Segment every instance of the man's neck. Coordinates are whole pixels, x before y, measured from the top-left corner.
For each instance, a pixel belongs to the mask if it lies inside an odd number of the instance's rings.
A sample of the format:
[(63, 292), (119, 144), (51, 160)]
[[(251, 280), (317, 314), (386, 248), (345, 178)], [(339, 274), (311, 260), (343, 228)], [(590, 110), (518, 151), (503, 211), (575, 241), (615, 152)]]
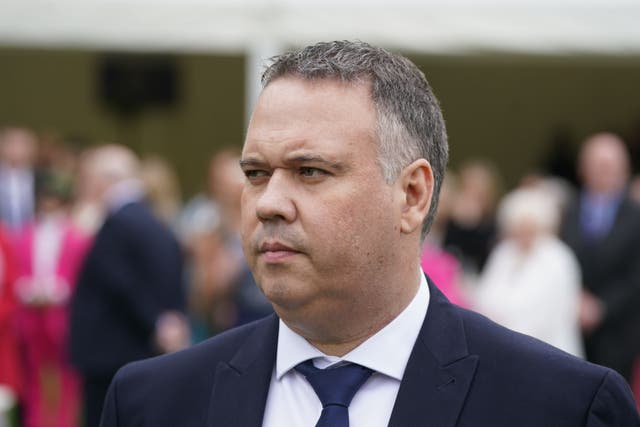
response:
[(615, 189), (607, 191), (594, 191), (589, 189), (585, 189), (583, 193), (586, 198), (591, 201), (616, 201), (622, 199), (624, 193), (624, 189)]
[(360, 328), (350, 328), (352, 331), (347, 331), (346, 324), (355, 325), (352, 321), (345, 322), (343, 331), (346, 332), (342, 337), (334, 336), (327, 340), (315, 339), (297, 328), (293, 325), (288, 324), (289, 327), (326, 355), (342, 357), (354, 349), (381, 330), (390, 323), (407, 308), (417, 293), (420, 285), (420, 276), (416, 276), (416, 278), (394, 298), (387, 300), (385, 305), (385, 309), (375, 310), (370, 308), (369, 313), (377, 312), (379, 314), (374, 318), (368, 317), (367, 321), (360, 323), (364, 326)]
[(132, 202), (141, 200), (144, 195), (144, 191), (142, 182), (136, 179), (127, 179), (113, 185), (108, 189), (104, 198), (107, 209), (112, 213), (117, 211), (125, 205)]

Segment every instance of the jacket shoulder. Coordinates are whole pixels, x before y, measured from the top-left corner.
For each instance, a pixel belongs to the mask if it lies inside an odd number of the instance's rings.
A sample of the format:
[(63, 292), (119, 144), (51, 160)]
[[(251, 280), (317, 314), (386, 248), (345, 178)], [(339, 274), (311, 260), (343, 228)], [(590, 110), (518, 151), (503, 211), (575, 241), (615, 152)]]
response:
[(537, 371), (544, 371), (549, 373), (558, 374), (564, 372), (568, 375), (577, 375), (582, 381), (592, 381), (596, 383), (602, 380), (609, 370), (601, 366), (593, 364), (572, 355), (530, 336), (516, 332), (499, 325), (482, 315), (462, 308), (456, 308), (462, 317), (470, 353), (479, 355), (481, 359), (489, 358), (496, 363), (484, 367), (503, 370), (512, 375), (529, 376), (537, 376)]
[[(521, 419), (522, 415), (535, 411), (537, 416), (528, 420), (557, 420), (557, 425), (638, 425), (638, 416), (629, 387), (621, 376), (612, 370), (583, 360), (536, 339), (510, 330), (496, 324), (482, 315), (459, 308), (468, 342), (469, 353), (478, 355), (478, 366), (466, 408), (478, 416), (485, 416), (491, 419), (500, 414), (504, 421)], [(624, 422), (621, 424), (597, 424), (601, 417)]]
[[(251, 350), (255, 338), (273, 333), (278, 319), (273, 315), (268, 317), (221, 334), (179, 352), (130, 363), (119, 370), (113, 380), (106, 399), (103, 417), (103, 426), (129, 425), (133, 426), (160, 425), (205, 425), (212, 392), (218, 367), (222, 363), (230, 364), (239, 355)], [(125, 424), (117, 420), (126, 420)], [(268, 339), (276, 339), (270, 335)]]
[(188, 381), (189, 375), (200, 377), (204, 374), (203, 369), (213, 372), (217, 364), (222, 361), (230, 361), (247, 341), (247, 339), (255, 334), (268, 333), (269, 327), (278, 320), (273, 315), (224, 332), (181, 351), (138, 361), (128, 364), (120, 370), (119, 376), (134, 380), (138, 378), (147, 382), (147, 376), (157, 377), (159, 372), (164, 376), (174, 376), (181, 381)]

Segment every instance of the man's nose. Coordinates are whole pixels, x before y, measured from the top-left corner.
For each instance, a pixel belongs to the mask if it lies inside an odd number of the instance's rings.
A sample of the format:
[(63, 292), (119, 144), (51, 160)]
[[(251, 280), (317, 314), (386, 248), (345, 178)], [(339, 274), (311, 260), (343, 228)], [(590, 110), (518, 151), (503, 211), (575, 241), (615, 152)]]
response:
[(265, 186), (256, 203), (256, 213), (258, 218), (262, 221), (282, 220), (288, 222), (293, 222), (296, 217), (296, 206), (293, 200), (294, 193), (288, 179), (285, 171), (277, 169), (272, 174), (268, 182)]

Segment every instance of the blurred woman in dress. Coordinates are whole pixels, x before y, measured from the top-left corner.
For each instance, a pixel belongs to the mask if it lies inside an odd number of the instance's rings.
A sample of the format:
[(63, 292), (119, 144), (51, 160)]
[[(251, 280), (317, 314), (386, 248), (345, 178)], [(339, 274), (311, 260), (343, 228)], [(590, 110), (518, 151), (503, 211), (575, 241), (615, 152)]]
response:
[(69, 364), (67, 349), (68, 343), (68, 304), (75, 285), (76, 276), (89, 244), (89, 239), (70, 222), (65, 205), (70, 193), (69, 178), (53, 172), (43, 172), (36, 177), (36, 219), (24, 229), (18, 238), (16, 248), (18, 275), (15, 285), (16, 296), (19, 302), (18, 317), (18, 328), (23, 355), (25, 387), (23, 409), (23, 426), (28, 427), (73, 427), (78, 425), (80, 389), (79, 377)]
[(503, 238), (490, 255), (485, 269), (480, 278), (475, 300), (476, 309), (506, 327), (535, 337), (577, 356), (584, 356), (578, 322), (578, 311), (581, 288), (581, 277), (578, 263), (573, 253), (555, 234), (560, 218), (558, 205), (555, 198), (537, 188), (518, 189), (507, 195), (500, 204), (497, 219)]
[(16, 301), (14, 289), (15, 273), (15, 265), (10, 244), (3, 226), (0, 226), (0, 356), (0, 426), (8, 425), (9, 413), (15, 406), (22, 389), (22, 383), (20, 359), (18, 351), (18, 337), (16, 329)]

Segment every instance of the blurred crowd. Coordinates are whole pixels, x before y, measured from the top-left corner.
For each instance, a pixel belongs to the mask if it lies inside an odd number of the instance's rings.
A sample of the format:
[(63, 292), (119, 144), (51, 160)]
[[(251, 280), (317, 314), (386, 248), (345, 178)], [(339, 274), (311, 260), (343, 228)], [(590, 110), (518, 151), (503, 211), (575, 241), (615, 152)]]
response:
[[(97, 426), (108, 385), (119, 368), (126, 363), (159, 354), (173, 352), (225, 330), (270, 314), (271, 307), (258, 289), (242, 254), (239, 229), (240, 201), (244, 177), (238, 165), (240, 154), (238, 147), (222, 148), (212, 155), (201, 193), (183, 202), (177, 175), (167, 160), (157, 156), (139, 157), (128, 148), (113, 144), (91, 144), (54, 135), (38, 135), (29, 129), (8, 127), (0, 130), (0, 426), (51, 427)], [(438, 215), (423, 247), (422, 268), (453, 302), (482, 313), (504, 326), (536, 337), (577, 356), (617, 369), (640, 394), (640, 180), (632, 177), (631, 159), (625, 143), (615, 134), (603, 133), (586, 138), (575, 161), (578, 187), (561, 177), (541, 172), (525, 173), (516, 188), (505, 191), (498, 169), (487, 159), (472, 160), (449, 172), (443, 185)]]
[(159, 354), (173, 352), (219, 332), (269, 314), (272, 309), (257, 288), (242, 255), (238, 223), (243, 176), (238, 167), (239, 149), (223, 149), (212, 157), (204, 191), (183, 206), (177, 176), (168, 161), (154, 155), (141, 159), (127, 147), (113, 144), (89, 144), (52, 135), (39, 135), (26, 128), (8, 127), (0, 130), (0, 426), (53, 427), (98, 426), (102, 404), (114, 373), (126, 363)]
[(628, 380), (640, 403), (640, 199), (637, 189), (640, 179), (632, 176), (631, 160), (628, 148), (620, 137), (611, 133), (600, 133), (588, 137), (581, 145), (575, 163), (576, 186), (559, 176), (541, 172), (524, 173), (517, 187), (503, 193), (498, 171), (490, 162), (483, 160), (470, 161), (446, 177), (437, 220), (424, 246), (422, 266), (451, 300), (481, 313), (509, 328), (530, 335), (575, 355), (616, 370)]

